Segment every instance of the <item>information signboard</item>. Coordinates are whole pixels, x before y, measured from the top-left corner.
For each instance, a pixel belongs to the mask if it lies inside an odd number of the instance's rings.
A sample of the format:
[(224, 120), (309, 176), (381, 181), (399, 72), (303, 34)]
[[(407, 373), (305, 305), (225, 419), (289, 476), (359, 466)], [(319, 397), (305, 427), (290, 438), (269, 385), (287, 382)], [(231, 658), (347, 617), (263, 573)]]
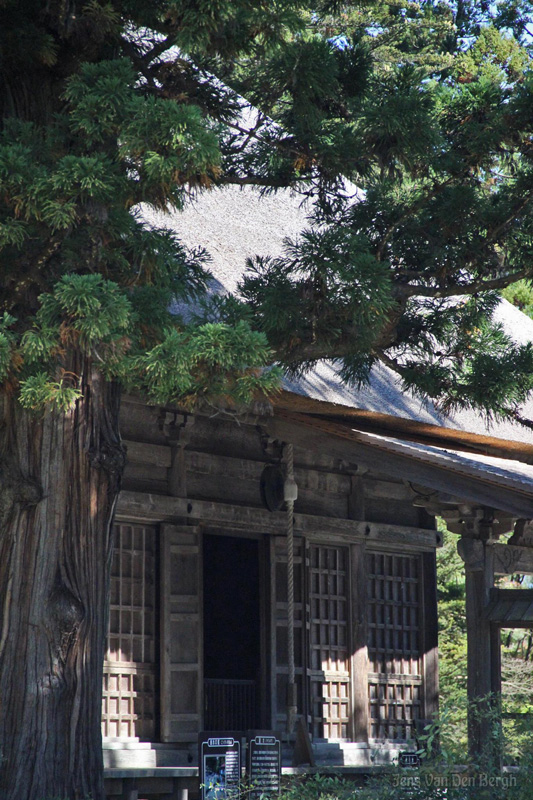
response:
[(272, 797), (279, 794), (281, 779), (281, 745), (280, 738), (274, 733), (270, 731), (250, 731), (247, 733), (248, 747), (247, 768), (250, 800), (258, 800), (263, 798)]
[(199, 740), (200, 768), (200, 800), (237, 800), (239, 795), (241, 775), (241, 750), (240, 733), (233, 732), (211, 733), (200, 733)]

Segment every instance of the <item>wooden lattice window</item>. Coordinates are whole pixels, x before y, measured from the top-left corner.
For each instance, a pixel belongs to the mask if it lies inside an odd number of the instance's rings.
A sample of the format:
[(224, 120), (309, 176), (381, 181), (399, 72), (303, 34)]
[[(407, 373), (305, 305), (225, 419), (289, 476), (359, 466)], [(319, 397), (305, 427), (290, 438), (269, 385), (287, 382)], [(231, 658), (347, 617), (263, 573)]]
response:
[(349, 690), (350, 677), (349, 666), (349, 645), (347, 589), (348, 583), (348, 548), (312, 545), (310, 555), (310, 605), (311, 611), (310, 634), (310, 669), (312, 704), (312, 725), (313, 735), (318, 738), (337, 739), (349, 738), (350, 709)]
[(383, 553), (367, 554), (368, 586), (368, 648), (369, 670), (369, 734), (371, 739), (405, 741), (414, 737), (416, 721), (422, 717), (422, 692), (421, 623), (421, 560), (419, 556), (398, 555)]
[(156, 627), (155, 606), (155, 558), (156, 538), (155, 529), (149, 526), (120, 524), (115, 527), (115, 543), (111, 575), (110, 617), (104, 668), (102, 729), (104, 737), (137, 738), (147, 740), (153, 739), (155, 734)]

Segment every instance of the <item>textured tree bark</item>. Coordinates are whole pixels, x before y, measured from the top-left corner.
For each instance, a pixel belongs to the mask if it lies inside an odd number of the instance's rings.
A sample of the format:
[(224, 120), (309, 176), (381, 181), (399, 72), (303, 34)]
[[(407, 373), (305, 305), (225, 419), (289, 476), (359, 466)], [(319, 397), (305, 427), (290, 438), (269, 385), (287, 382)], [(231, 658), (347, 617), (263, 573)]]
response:
[(68, 413), (50, 412), (37, 417), (24, 412), (8, 394), (1, 395), (0, 462), (0, 795), (3, 800), (104, 799), (101, 739), (101, 695), (103, 651), (107, 626), (112, 519), (124, 464), (124, 454), (118, 430), (119, 388), (105, 381), (86, 358), (73, 357), (72, 371), (81, 376), (84, 395)]

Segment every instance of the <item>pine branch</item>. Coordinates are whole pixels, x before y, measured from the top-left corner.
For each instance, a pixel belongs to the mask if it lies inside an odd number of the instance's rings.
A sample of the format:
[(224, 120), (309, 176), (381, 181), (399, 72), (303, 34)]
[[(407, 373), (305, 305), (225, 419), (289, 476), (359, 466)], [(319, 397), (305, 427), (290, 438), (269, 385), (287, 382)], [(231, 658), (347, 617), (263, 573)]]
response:
[(286, 180), (276, 179), (270, 179), (248, 173), (246, 176), (231, 175), (225, 174), (217, 180), (217, 185), (238, 185), (242, 186), (249, 185), (268, 188), (287, 188), (288, 184)]
[(530, 430), (533, 430), (533, 420), (523, 416), (520, 412), (516, 411), (510, 413), (510, 417), (524, 427)]
[[(176, 35), (174, 34), (169, 35), (163, 40), (154, 45), (149, 51), (141, 56), (140, 61), (143, 64), (150, 64), (153, 60), (161, 55), (175, 45)], [(184, 64), (189, 64), (184, 58), (175, 58), (174, 60)]]
[[(297, 148), (292, 146), (296, 141), (294, 137), (289, 137), (279, 128), (280, 135), (284, 138), (273, 140), (268, 140), (261, 136), (259, 127), (255, 127), (251, 129), (242, 127), (239, 123), (231, 121), (227, 123), (227, 127), (251, 139), (256, 139), (260, 144), (265, 144), (278, 150), (285, 154), (291, 154), (296, 157), (301, 156), (305, 152), (304, 148)], [(264, 121), (268, 117), (263, 117)]]
[(438, 299), (460, 295), (471, 295), (501, 289), (524, 278), (528, 277), (530, 273), (530, 269), (523, 269), (513, 273), (490, 280), (483, 279), (466, 284), (454, 283), (446, 287), (432, 287), (417, 285), (397, 285), (397, 293), (404, 297), (411, 297), (418, 296)]

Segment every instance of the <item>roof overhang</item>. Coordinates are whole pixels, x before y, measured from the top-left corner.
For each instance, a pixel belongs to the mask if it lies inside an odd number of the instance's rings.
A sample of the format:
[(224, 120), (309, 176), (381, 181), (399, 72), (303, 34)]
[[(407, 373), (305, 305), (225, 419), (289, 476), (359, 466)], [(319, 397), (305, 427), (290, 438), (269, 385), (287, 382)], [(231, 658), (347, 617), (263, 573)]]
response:
[(356, 469), (360, 466), (398, 478), (459, 499), (464, 502), (477, 504), (499, 510), (519, 518), (533, 519), (533, 468), (518, 464), (514, 470), (511, 461), (492, 457), (487, 459), (440, 448), (358, 430), (346, 419), (340, 420), (283, 408), (283, 397), (280, 403), (276, 401), (273, 417), (266, 422), (266, 428), (272, 437), (293, 443), (304, 448), (328, 454), (344, 461)]
[(503, 627), (533, 628), (533, 590), (519, 589), (501, 589), (495, 588), (490, 590), (490, 601), (485, 612), (485, 618), (490, 622)]
[(384, 413), (366, 410), (316, 399), (285, 390), (282, 390), (273, 402), (276, 409), (302, 413), (308, 416), (337, 423), (359, 431), (373, 433), (413, 442), (450, 448), (470, 453), (510, 459), (533, 465), (533, 445), (526, 443), (457, 430)]

